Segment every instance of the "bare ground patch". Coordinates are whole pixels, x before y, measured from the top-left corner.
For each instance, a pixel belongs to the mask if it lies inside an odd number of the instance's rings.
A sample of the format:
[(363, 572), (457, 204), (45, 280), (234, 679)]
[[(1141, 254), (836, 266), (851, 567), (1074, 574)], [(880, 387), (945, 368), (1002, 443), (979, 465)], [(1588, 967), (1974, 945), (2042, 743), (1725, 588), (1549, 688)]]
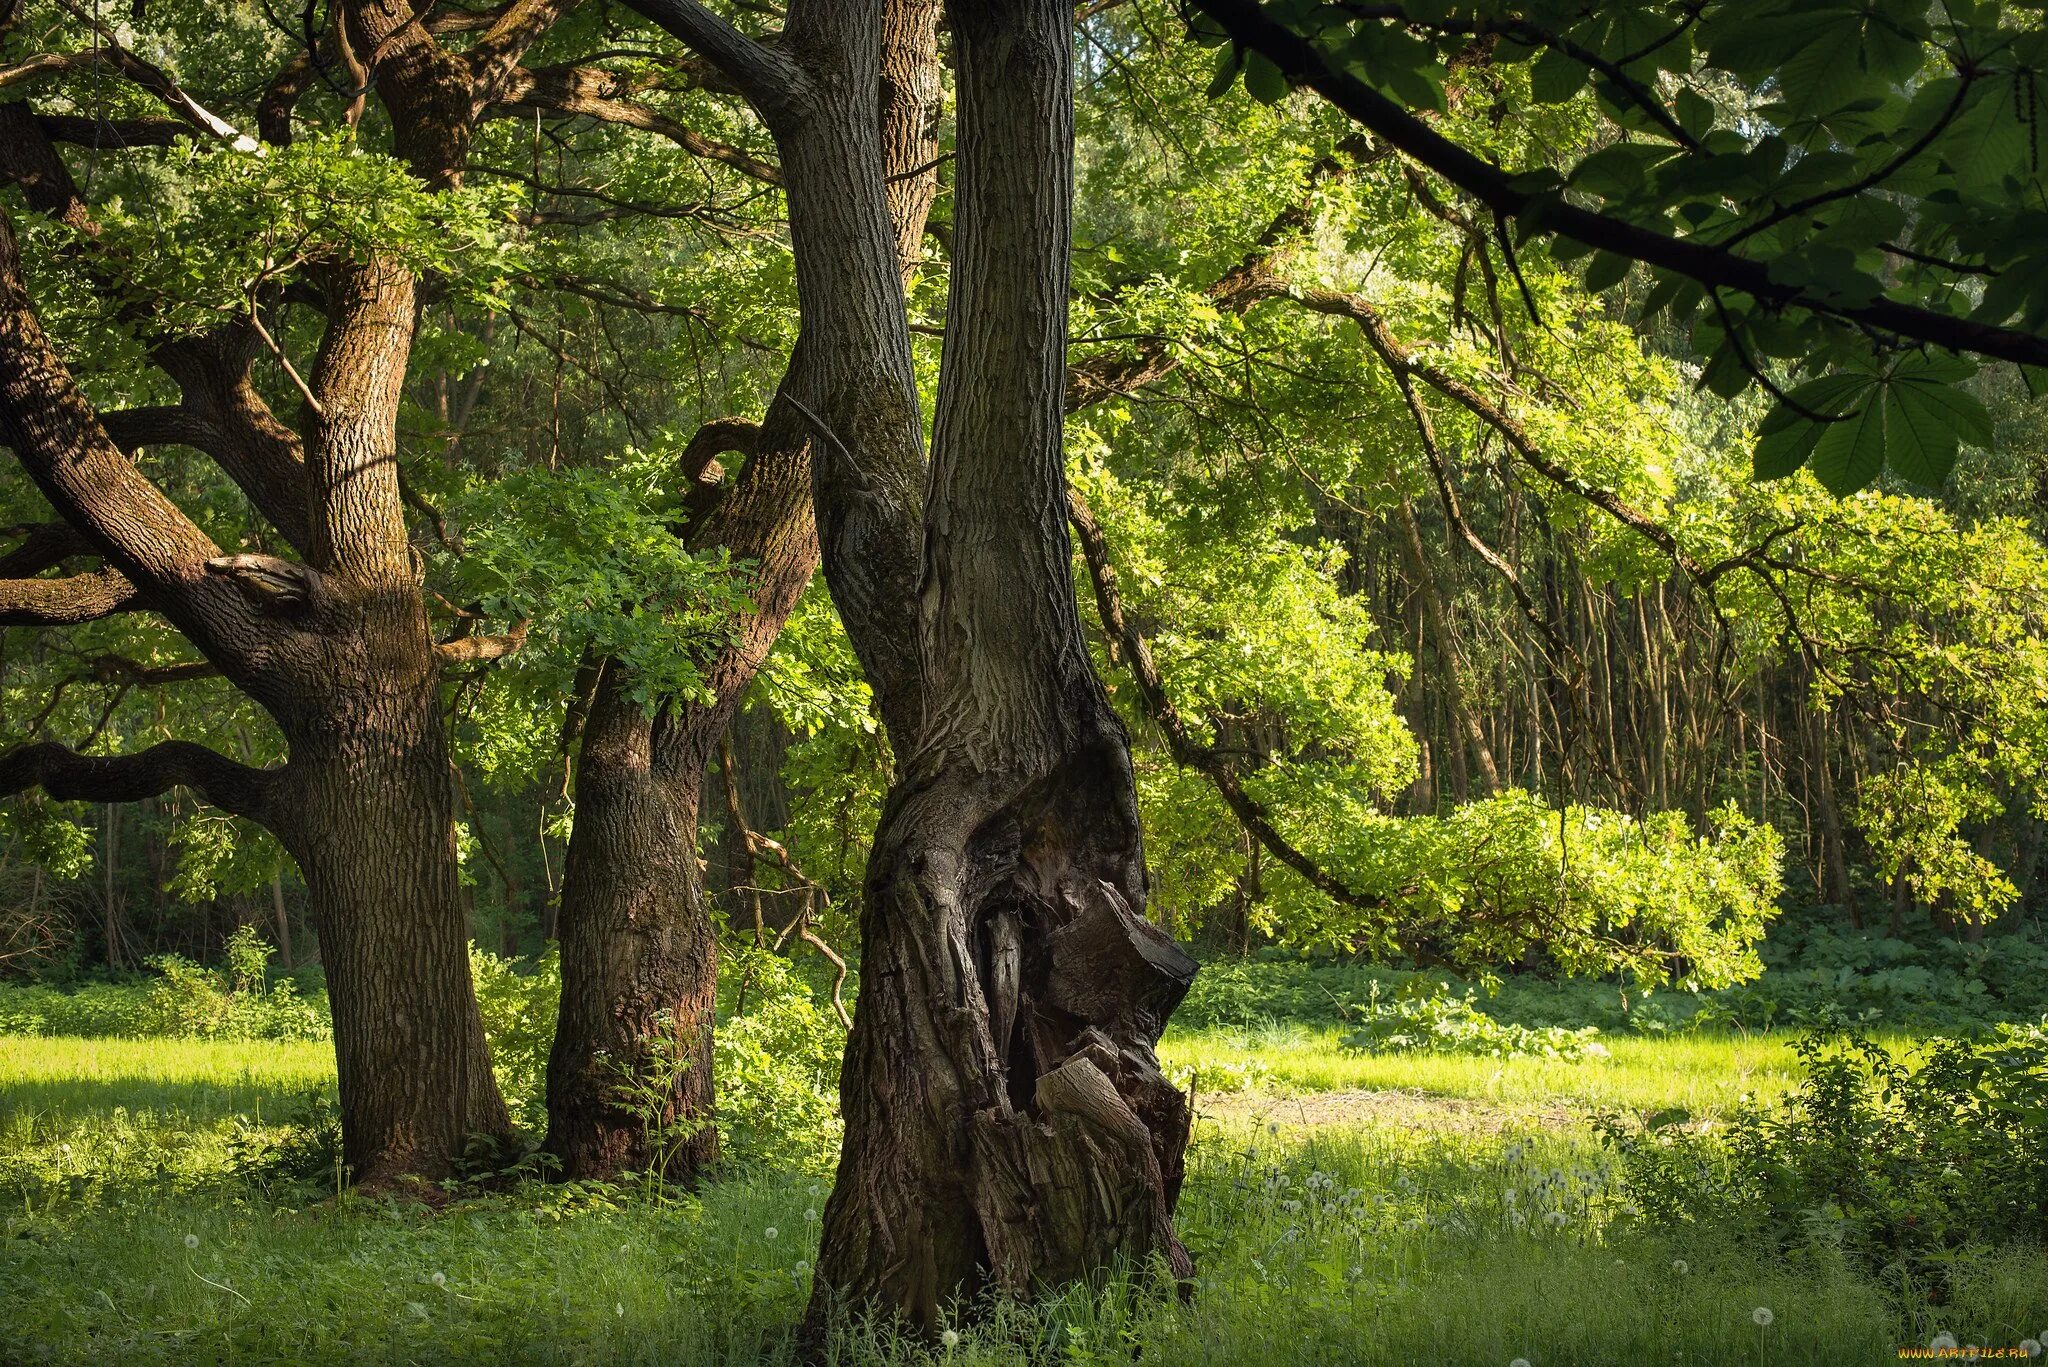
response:
[(1287, 1127), (1365, 1126), (1390, 1127), (1426, 1132), (1488, 1135), (1535, 1126), (1547, 1129), (1565, 1129), (1583, 1123), (1581, 1114), (1558, 1105), (1515, 1105), (1408, 1090), (1338, 1090), (1282, 1094), (1254, 1091), (1197, 1096), (1196, 1103), (1200, 1118), (1208, 1121), (1272, 1123)]

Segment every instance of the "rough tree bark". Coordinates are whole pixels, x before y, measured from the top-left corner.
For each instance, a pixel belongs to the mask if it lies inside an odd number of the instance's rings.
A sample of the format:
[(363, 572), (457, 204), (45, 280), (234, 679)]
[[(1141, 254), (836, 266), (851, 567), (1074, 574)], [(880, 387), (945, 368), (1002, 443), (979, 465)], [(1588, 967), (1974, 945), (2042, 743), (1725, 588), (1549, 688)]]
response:
[[(716, 988), (715, 937), (697, 856), (703, 774), (749, 683), (818, 565), (810, 466), (828, 354), (845, 376), (845, 351), (801, 342), (760, 430), (709, 423), (689, 464), (736, 451), (747, 458), (736, 485), (690, 535), (696, 545), (724, 545), (736, 559), (753, 561), (752, 611), (734, 624), (733, 640), (706, 666), (708, 702), (678, 701), (652, 715), (629, 696), (633, 680), (616, 662), (605, 665), (587, 721), (576, 781), (577, 814), (560, 914), (563, 980), (559, 1021), (548, 1070), (549, 1148), (572, 1178), (660, 1165), (671, 1178), (685, 1178), (717, 1156), (711, 1028)], [(938, 0), (890, 0), (883, 16), (882, 99), (867, 106), (887, 151), (890, 220), (899, 271), (912, 273), (935, 188)], [(653, 1075), (657, 1036), (686, 1067), (668, 1072), (663, 1124), (699, 1120), (694, 1136), (653, 1153), (643, 1116), (620, 1105), (621, 1070), (645, 1079)]]
[[(1078, 620), (1067, 538), (1062, 423), (1072, 180), (1071, 8), (1058, 0), (996, 0), (951, 7), (958, 90), (956, 242), (915, 608), (915, 727), (890, 729), (901, 759), (871, 855), (862, 914), (864, 981), (841, 1088), (848, 1134), (828, 1207), (812, 1308), (814, 1321), (838, 1302), (881, 1304), (928, 1328), (951, 1298), (990, 1286), (1017, 1296), (1158, 1253), (1177, 1277), (1192, 1269), (1171, 1225), (1190, 1121), (1184, 1097), (1162, 1076), (1152, 1050), (1193, 976), (1194, 963), (1143, 917), (1146, 883), (1127, 739), (1092, 670)], [(850, 615), (853, 635), (898, 627)]]
[[(105, 571), (134, 590), (107, 611), (145, 607), (166, 616), (223, 675), (273, 715), (288, 746), (289, 764), (276, 771), (251, 770), (201, 747), (173, 744), (119, 759), (84, 758), (54, 744), (22, 747), (0, 758), (0, 792), (39, 784), (56, 796), (126, 801), (181, 785), (274, 831), (304, 872), (334, 1016), (345, 1159), (363, 1184), (446, 1174), (472, 1135), (508, 1130), (474, 998), (454, 837), (450, 758), (438, 682), (447, 647), (436, 647), (415, 569), (398, 479), (397, 412), (418, 319), (419, 281), (396, 259), (377, 252), (313, 266), (305, 281), (321, 296), (327, 326), (309, 379), (303, 439), (273, 415), (252, 384), (253, 327), (233, 322), (198, 338), (156, 333), (138, 304), (126, 316), (154, 338), (151, 356), (183, 392), (180, 405), (101, 421), (48, 343), (29, 303), (12, 237), (0, 219), (0, 435)], [(568, 8), (564, 0), (515, 0), (460, 54), (442, 46), (404, 0), (355, 0), (337, 9), (335, 35), (356, 52), (375, 53), (374, 90), (389, 116), (393, 148), (428, 189), (459, 186), (473, 124), (498, 96), (527, 46)], [(136, 443), (176, 441), (208, 453), (303, 559), (225, 554), (128, 460), (117, 432)], [(0, 106), (0, 170), (36, 209), (91, 237), (90, 209), (25, 105)], [(76, 619), (76, 600), (34, 602), (36, 579), (0, 589), (0, 608), (43, 623)], [(264, 110), (265, 136), (288, 142), (295, 85), (281, 78)], [(486, 658), (476, 640), (460, 643), (463, 658)]]
[(823, 1236), (808, 1325), (815, 1336), (839, 1307), (877, 1307), (930, 1329), (949, 1300), (990, 1287), (1015, 1295), (1157, 1253), (1177, 1275), (1190, 1267), (1171, 1226), (1189, 1123), (1184, 1097), (1159, 1072), (1153, 1047), (1195, 964), (1142, 916), (1146, 889), (1127, 739), (1092, 672), (1079, 626), (1069, 563), (1061, 438), (1072, 161), (1070, 7), (1059, 0), (995, 0), (951, 7), (959, 96), (955, 252), (933, 464), (926, 481), (902, 290), (889, 231), (882, 148), (872, 118), (883, 31), (877, 0), (796, 0), (775, 46), (755, 45), (692, 0), (637, 0), (637, 7), (720, 67), (759, 109), (778, 141), (789, 199), (805, 345), (819, 365), (813, 466), (822, 557), (834, 599), (882, 712), (899, 767), (871, 855), (862, 911), (863, 986), (840, 1089), (848, 1131)]

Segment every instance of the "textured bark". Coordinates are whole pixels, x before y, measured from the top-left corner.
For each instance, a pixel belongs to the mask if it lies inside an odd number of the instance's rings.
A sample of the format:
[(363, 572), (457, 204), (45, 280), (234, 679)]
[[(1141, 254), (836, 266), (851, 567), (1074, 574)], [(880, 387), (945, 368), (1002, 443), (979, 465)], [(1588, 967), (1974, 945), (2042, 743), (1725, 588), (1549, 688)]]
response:
[[(669, 775), (655, 765), (654, 721), (628, 693), (622, 668), (612, 663), (600, 681), (584, 731), (576, 779), (576, 821), (569, 848), (559, 927), (564, 984), (547, 1078), (549, 1121), (547, 1149), (561, 1160), (565, 1177), (579, 1178), (663, 1167), (671, 1176), (684, 1177), (717, 1156), (717, 1135), (709, 1121), (712, 1101), (711, 1030), (716, 985), (714, 943), (696, 861), (699, 772)], [(685, 1143), (652, 1145), (645, 1116), (623, 1105), (621, 1069), (649, 1076), (655, 1039), (667, 1039), (670, 1059), (686, 1063), (657, 1119), (663, 1126), (700, 1121), (703, 1127)]]
[(503, 1136), (510, 1123), (493, 1077), (469, 968), (467, 927), (455, 850), (449, 757), (431, 674), (424, 679), (374, 675), (350, 680), (309, 730), (290, 729), (287, 808), (275, 828), (304, 875), (332, 1008), (345, 1160), (358, 1184), (381, 1185), (409, 1176), (442, 1177), (473, 1135)]
[[(417, 282), (397, 260), (377, 257), (320, 272), (328, 324), (311, 376), (303, 443), (273, 417), (249, 383), (250, 339), (238, 326), (197, 339), (164, 339), (152, 355), (184, 393), (177, 409), (142, 411), (115, 425), (141, 440), (176, 440), (207, 450), (306, 558), (301, 562), (254, 554), (226, 555), (137, 469), (71, 380), (30, 310), (11, 237), (0, 222), (0, 434), (89, 550), (186, 635), (214, 668), (273, 714), (288, 744), (290, 764), (268, 775), (192, 746), (161, 747), (123, 760), (82, 760), (58, 747), (33, 747), (0, 759), (0, 779), (119, 801), (179, 784), (270, 826), (304, 872), (334, 1015), (345, 1157), (360, 1182), (446, 1175), (472, 1135), (507, 1131), (469, 975), (466, 919), (454, 844), (450, 760), (438, 696), (439, 663), (413, 566), (397, 472), (396, 414), (417, 318)], [(360, 0), (337, 12), (352, 47), (378, 53), (377, 93), (391, 115), (396, 148), (430, 189), (459, 185), (470, 109), (470, 66), (435, 43), (401, 0)], [(45, 144), (15, 140), (0, 165), (38, 208), (90, 232), (75, 188)]]
[[(752, 611), (735, 622), (731, 642), (706, 667), (707, 702), (680, 700), (651, 717), (631, 697), (630, 672), (611, 663), (599, 681), (584, 735), (576, 782), (577, 813), (561, 910), (563, 999), (548, 1073), (549, 1148), (572, 1178), (659, 1165), (672, 1178), (685, 1178), (717, 1155), (710, 1025), (716, 989), (714, 936), (696, 850), (703, 773), (750, 681), (819, 563), (811, 500), (812, 454), (832, 433), (819, 431), (817, 413), (832, 410), (832, 386), (859, 384), (861, 359), (808, 319), (782, 387), (758, 431), (712, 422), (691, 446), (700, 457), (741, 449), (749, 456), (731, 493), (699, 517), (689, 534), (693, 545), (726, 547), (736, 559), (753, 561)], [(937, 81), (936, 5), (925, 0), (891, 0), (888, 22), (897, 39), (887, 60), (893, 87), (913, 94), (866, 107), (867, 139), (888, 141), (889, 171), (903, 188), (892, 206), (899, 271), (910, 272), (936, 181), (930, 166)], [(661, 1121), (700, 1120), (696, 1139), (655, 1153), (643, 1117), (619, 1105), (620, 1069), (649, 1077), (651, 1041), (666, 1035), (691, 1059), (674, 1079)]]
[[(1070, 9), (1056, 0), (1005, 0), (952, 10), (959, 92), (957, 233), (946, 342), (916, 598), (887, 603), (861, 592), (910, 567), (888, 561), (891, 538), (825, 542), (836, 600), (881, 699), (901, 764), (872, 850), (862, 911), (864, 983), (840, 1089), (848, 1130), (825, 1228), (809, 1320), (814, 1334), (840, 1306), (881, 1307), (928, 1331), (952, 1299), (991, 1287), (1016, 1296), (1157, 1253), (1182, 1277), (1191, 1267), (1171, 1228), (1189, 1125), (1185, 1099), (1159, 1072), (1153, 1048), (1195, 965), (1142, 915), (1146, 888), (1127, 738), (1095, 679), (1082, 641), (1070, 575), (1061, 440), (1072, 159)], [(820, 518), (830, 524), (833, 499), (858, 491), (821, 481)]]

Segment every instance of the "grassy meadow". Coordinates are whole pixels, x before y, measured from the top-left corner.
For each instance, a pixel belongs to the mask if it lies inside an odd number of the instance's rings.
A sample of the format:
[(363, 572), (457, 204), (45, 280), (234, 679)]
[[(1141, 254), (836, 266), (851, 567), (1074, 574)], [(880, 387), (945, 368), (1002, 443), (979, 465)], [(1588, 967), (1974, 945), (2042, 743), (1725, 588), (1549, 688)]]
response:
[[(1962, 1343), (2011, 1348), (2048, 1328), (2048, 1258), (2038, 1249), (1960, 1248), (1939, 1304), (1928, 1304), (1824, 1249), (1768, 1260), (1735, 1234), (1708, 1226), (1662, 1227), (1630, 1213), (1589, 1119), (1602, 1107), (1635, 1112), (1679, 1105), (1710, 1126), (1748, 1095), (1783, 1090), (1794, 1074), (1785, 1035), (1610, 1038), (1610, 1055), (1577, 1061), (1347, 1053), (1328, 1031), (1285, 1028), (1178, 1032), (1163, 1051), (1170, 1066), (1195, 1071), (1200, 1115), (1180, 1217), (1199, 1281), (1184, 1303), (1137, 1277), (1028, 1311), (1004, 1310), (953, 1344), (921, 1348), (883, 1332), (854, 1330), (835, 1346), (839, 1362), (1082, 1363), (1838, 1364), (1887, 1362), (1947, 1331)], [(435, 1208), (321, 1192), (314, 1177), (283, 1189), (263, 1176), (331, 1089), (331, 1057), (324, 1043), (5, 1037), (0, 1051), (0, 1362), (701, 1363), (789, 1359), (832, 1154), (741, 1172), (689, 1195), (625, 1186), (500, 1183)]]

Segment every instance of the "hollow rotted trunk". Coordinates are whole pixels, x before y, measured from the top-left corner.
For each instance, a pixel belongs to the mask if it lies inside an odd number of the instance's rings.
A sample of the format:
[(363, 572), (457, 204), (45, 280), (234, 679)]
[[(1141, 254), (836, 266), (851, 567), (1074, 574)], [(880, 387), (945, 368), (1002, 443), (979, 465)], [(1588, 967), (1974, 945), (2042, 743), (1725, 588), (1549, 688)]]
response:
[(930, 1330), (950, 1300), (991, 1288), (1018, 1297), (1158, 1254), (1177, 1277), (1192, 1271), (1172, 1224), (1190, 1123), (1184, 1096), (1162, 1075), (1153, 1049), (1194, 974), (1194, 962), (1143, 917), (1146, 883), (1127, 737), (1094, 676), (1081, 634), (1070, 570), (1061, 442), (1072, 168), (1071, 9), (1059, 0), (999, 0), (952, 9), (959, 96), (956, 251), (923, 531), (920, 585), (908, 608), (840, 588), (863, 568), (832, 562), (841, 542), (826, 541), (836, 600), (879, 692), (901, 761), (871, 855), (862, 914), (863, 986), (840, 1089), (847, 1133), (825, 1223), (809, 1323), (814, 1337), (839, 1308), (881, 1308)]
[(696, 857), (700, 770), (671, 774), (655, 762), (656, 722), (616, 677), (601, 680), (584, 733), (576, 790), (576, 824), (570, 844), (560, 926), (564, 989), (548, 1071), (549, 1152), (561, 1160), (567, 1178), (600, 1177), (631, 1169), (684, 1177), (716, 1158), (711, 1034), (716, 988), (715, 943)]
[(411, 1176), (431, 1180), (446, 1176), (474, 1136), (503, 1136), (511, 1127), (493, 1076), (470, 969), (466, 920), (455, 847), (449, 757), (431, 679), (409, 691), (368, 682), (339, 694), (315, 727), (292, 728), (290, 780), (293, 811), (280, 833), (308, 884), (310, 918), (324, 965), (333, 1023), (345, 1161), (358, 1184), (377, 1188)]

